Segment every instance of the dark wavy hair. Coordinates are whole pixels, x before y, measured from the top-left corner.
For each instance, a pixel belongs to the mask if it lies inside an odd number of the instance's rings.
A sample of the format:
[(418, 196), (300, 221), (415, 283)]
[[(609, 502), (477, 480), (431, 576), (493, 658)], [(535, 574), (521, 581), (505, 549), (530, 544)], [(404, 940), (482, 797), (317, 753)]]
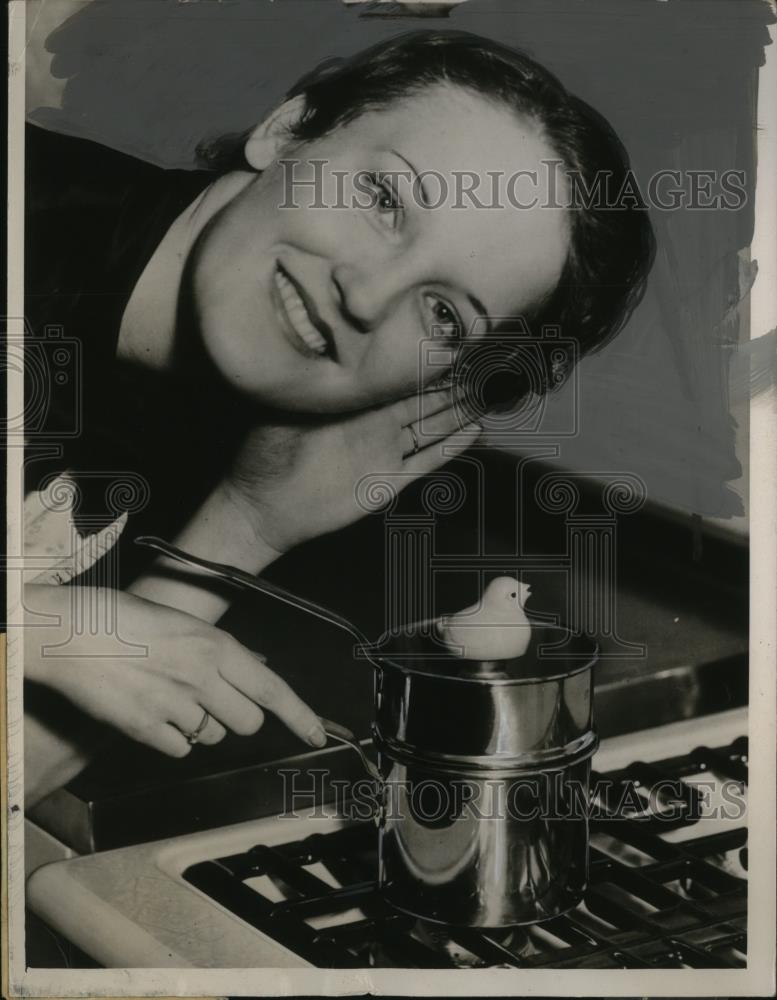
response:
[[(492, 372), (485, 395), (489, 405), (509, 404), (532, 390), (543, 392), (563, 383), (576, 357), (598, 350), (621, 330), (643, 295), (655, 254), (655, 241), (647, 210), (634, 188), (628, 154), (609, 123), (589, 105), (568, 92), (554, 75), (523, 53), (491, 40), (461, 31), (414, 31), (390, 38), (347, 59), (330, 59), (296, 82), (286, 98), (305, 95), (305, 114), (290, 128), (290, 139), (315, 140), (358, 118), (363, 112), (379, 110), (435, 84), (456, 85), (493, 101), (538, 125), (567, 173), (576, 177), (577, 190), (594, 190), (602, 177), (607, 178), (607, 193), (627, 191), (620, 204), (587, 199), (570, 210), (570, 249), (558, 284), (523, 319), (535, 339), (548, 326), (559, 328), (562, 339), (577, 346), (572, 348), (541, 342), (541, 378), (527, 374), (525, 379), (504, 364), (504, 329), (480, 341), (464, 354), (466, 369)], [(247, 167), (242, 153), (250, 130), (201, 144), (197, 152), (203, 165), (220, 172)]]

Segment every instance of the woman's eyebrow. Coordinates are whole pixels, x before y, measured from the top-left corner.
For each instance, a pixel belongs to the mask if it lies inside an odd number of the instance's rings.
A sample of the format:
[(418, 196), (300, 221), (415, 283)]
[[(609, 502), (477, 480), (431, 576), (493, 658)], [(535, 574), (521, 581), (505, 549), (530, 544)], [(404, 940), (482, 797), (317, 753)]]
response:
[(395, 149), (389, 151), (408, 166), (413, 176), (413, 180), (417, 183), (421, 193), (423, 205), (427, 208), (431, 204), (428, 191), (424, 186), (424, 182), (420, 178), (420, 174), (416, 167), (404, 156)]
[(494, 329), (494, 325), (483, 303), (477, 297), (470, 293), (467, 293), (468, 300), (475, 310), (479, 319), (484, 319), (486, 324), (486, 333), (492, 333)]

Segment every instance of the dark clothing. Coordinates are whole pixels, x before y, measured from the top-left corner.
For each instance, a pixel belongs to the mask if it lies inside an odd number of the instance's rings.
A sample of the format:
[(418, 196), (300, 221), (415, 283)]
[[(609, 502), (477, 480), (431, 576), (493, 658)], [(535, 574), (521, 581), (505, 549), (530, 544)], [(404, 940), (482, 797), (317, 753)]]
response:
[(190, 442), (197, 437), (197, 408), (170, 380), (116, 361), (115, 355), (122, 316), (132, 291), (148, 261), (173, 222), (214, 177), (205, 171), (165, 170), (90, 141), (63, 136), (28, 125), (26, 143), (26, 195), (25, 304), (27, 324), (26, 467), (28, 488), (37, 488), (53, 473), (73, 469), (83, 495), (77, 512), (81, 530), (90, 532), (120, 511), (122, 495), (129, 495), (120, 482), (148, 483), (152, 496), (127, 501), (135, 522), (159, 534), (173, 533), (187, 509), (180, 489), (173, 486), (177, 458), (191, 470)]

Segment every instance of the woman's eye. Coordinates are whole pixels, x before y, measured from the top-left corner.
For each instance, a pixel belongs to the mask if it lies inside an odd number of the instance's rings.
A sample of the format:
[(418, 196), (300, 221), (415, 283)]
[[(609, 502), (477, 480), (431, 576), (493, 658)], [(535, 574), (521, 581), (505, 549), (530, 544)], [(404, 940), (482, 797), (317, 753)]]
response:
[(440, 333), (444, 336), (458, 340), (462, 339), (464, 332), (463, 324), (456, 310), (445, 302), (435, 296), (430, 295), (426, 297), (430, 307), (432, 322), (436, 333)]
[(402, 203), (397, 193), (388, 181), (384, 180), (377, 174), (369, 174), (368, 179), (375, 191), (375, 207), (381, 219), (385, 219), (391, 229), (396, 229), (398, 225), (404, 210)]

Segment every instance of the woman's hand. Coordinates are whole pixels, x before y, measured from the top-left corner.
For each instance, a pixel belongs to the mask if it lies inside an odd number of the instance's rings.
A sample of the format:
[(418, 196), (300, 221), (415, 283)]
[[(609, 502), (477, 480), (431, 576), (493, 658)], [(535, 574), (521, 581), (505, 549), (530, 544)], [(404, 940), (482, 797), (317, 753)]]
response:
[[(257, 655), (244, 648), (228, 634), (182, 612), (123, 592), (104, 589), (32, 585), (25, 588), (25, 603), (28, 613), (25, 629), (25, 673), (29, 679), (49, 686), (96, 720), (108, 724), (137, 741), (173, 757), (183, 757), (192, 749), (184, 734), (196, 731), (207, 711), (209, 718), (197, 740), (204, 744), (217, 744), (229, 730), (242, 735), (254, 734), (263, 724), (265, 708), (273, 712), (301, 739), (314, 746), (323, 746), (327, 740), (317, 716)], [(73, 623), (87, 619), (88, 625), (75, 634)], [(111, 631), (91, 625), (112, 622)], [(43, 615), (53, 617), (55, 623), (41, 624)]]
[[(461, 426), (464, 400), (450, 388), (411, 397), (382, 407), (315, 424), (287, 421), (266, 422), (249, 432), (230, 475), (222, 481), (174, 541), (179, 548), (211, 561), (231, 564), (255, 575), (296, 544), (347, 526), (366, 512), (357, 501), (357, 486), (364, 477), (372, 473), (391, 481), (397, 492), (420, 476), (431, 472), (474, 443), (481, 429), (474, 422)], [(129, 588), (142, 598), (191, 612), (206, 621), (215, 622), (227, 608), (233, 592), (197, 570), (186, 570), (162, 557)]]
[(357, 500), (357, 485), (367, 474), (377, 474), (393, 481), (398, 491), (418, 477), (435, 470), (474, 443), (481, 429), (476, 423), (461, 424), (461, 415), (451, 388), (414, 396), (377, 408), (314, 424), (283, 422), (266, 423), (249, 433), (225, 486), (233, 502), (241, 507), (261, 540), (279, 554), (304, 541), (346, 526), (366, 513)]

